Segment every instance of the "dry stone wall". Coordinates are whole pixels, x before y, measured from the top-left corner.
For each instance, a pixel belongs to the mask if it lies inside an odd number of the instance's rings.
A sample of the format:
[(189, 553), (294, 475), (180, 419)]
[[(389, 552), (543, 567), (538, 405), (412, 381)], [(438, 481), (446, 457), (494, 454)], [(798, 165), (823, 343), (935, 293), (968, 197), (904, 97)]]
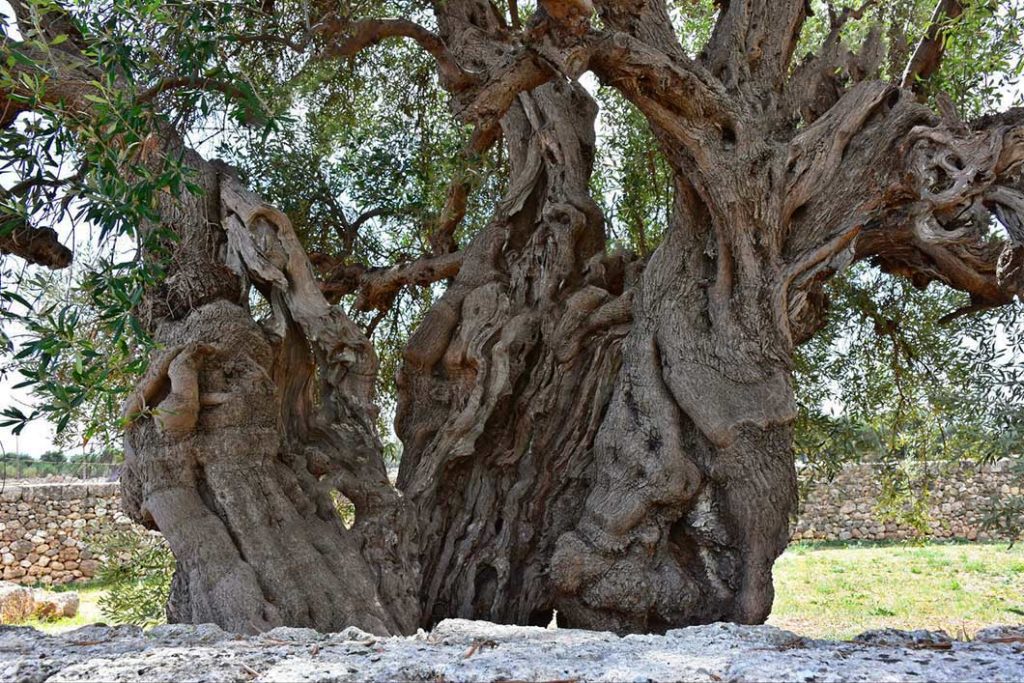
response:
[(61, 584), (87, 580), (95, 575), (99, 564), (97, 542), (102, 535), (112, 530), (132, 528), (132, 522), (120, 512), (117, 483), (77, 483), (12, 485), (7, 481), (0, 490), (0, 566), (3, 580), (26, 584)]
[(1021, 494), (1019, 464), (1015, 459), (1005, 459), (990, 465), (962, 463), (949, 472), (933, 478), (923, 475), (912, 484), (929, 495), (929, 513), (925, 521), (926, 531), (922, 532), (909, 523), (886, 518), (878, 511), (881, 492), (877, 465), (861, 464), (848, 466), (831, 481), (812, 481), (804, 474), (805, 493), (801, 498), (798, 519), (793, 531), (793, 540), (902, 540), (916, 538), (976, 540), (983, 541), (1002, 539), (1003, 535), (984, 526), (983, 521), (996, 501)]
[[(66, 483), (13, 485), (9, 482), (0, 487), (0, 579), (25, 584), (60, 584), (87, 580), (95, 575), (99, 565), (99, 539), (110, 531), (134, 529), (145, 534), (121, 512), (118, 483)], [(899, 540), (922, 536), (918, 530), (906, 523), (884, 519), (877, 510), (880, 496), (879, 478), (870, 463), (847, 467), (833, 481), (805, 481), (805, 492), (793, 534), (794, 540)], [(930, 530), (923, 537), (988, 541), (999, 536), (983, 528), (982, 522), (994, 499), (1021, 494), (1014, 461), (1005, 460), (987, 467), (965, 464), (940, 479), (931, 482)]]

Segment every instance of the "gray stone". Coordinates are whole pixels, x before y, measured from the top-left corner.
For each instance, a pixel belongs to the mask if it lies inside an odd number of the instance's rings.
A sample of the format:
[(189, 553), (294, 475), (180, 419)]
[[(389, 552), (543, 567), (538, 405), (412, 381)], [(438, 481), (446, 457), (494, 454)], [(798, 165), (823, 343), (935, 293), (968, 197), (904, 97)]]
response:
[(337, 633), (330, 634), (328, 639), (338, 642), (346, 642), (350, 641), (361, 642), (373, 642), (377, 640), (378, 636), (364, 631), (354, 626), (350, 626)]
[(944, 631), (915, 630), (908, 631), (891, 628), (869, 630), (854, 637), (853, 642), (884, 647), (929, 648), (941, 649), (951, 645), (953, 639)]
[(147, 638), (169, 643), (178, 642), (186, 644), (211, 644), (237, 637), (225, 631), (215, 624), (162, 624), (152, 628), (145, 633)]
[(28, 628), (0, 627), (0, 679), (32, 681), (270, 681), (513, 680), (652, 681), (686, 680), (705, 681), (867, 681), (888, 680), (975, 681), (1024, 679), (1024, 646), (999, 634), (999, 642), (959, 642), (931, 632), (873, 632), (852, 643), (810, 640), (773, 627), (716, 624), (672, 630), (664, 635), (617, 636), (610, 633), (502, 625), (446, 619), (429, 632), (402, 638), (377, 638), (354, 629), (327, 637), (301, 629), (279, 629), (254, 637), (229, 637), (217, 628), (172, 626), (152, 628), (143, 638), (138, 629), (92, 626), (61, 636), (48, 636)]
[(994, 626), (981, 629), (975, 635), (975, 640), (979, 642), (989, 642), (1024, 643), (1024, 623), (1012, 626)]
[(125, 640), (142, 641), (143, 632), (140, 627), (129, 625), (108, 626), (105, 624), (99, 623), (64, 632), (54, 637), (69, 643), (83, 645), (99, 645), (113, 641)]
[(323, 640), (325, 636), (313, 629), (307, 628), (300, 628), (283, 626), (275, 628), (261, 635), (262, 639), (272, 641), (295, 642), (295, 643), (312, 642)]

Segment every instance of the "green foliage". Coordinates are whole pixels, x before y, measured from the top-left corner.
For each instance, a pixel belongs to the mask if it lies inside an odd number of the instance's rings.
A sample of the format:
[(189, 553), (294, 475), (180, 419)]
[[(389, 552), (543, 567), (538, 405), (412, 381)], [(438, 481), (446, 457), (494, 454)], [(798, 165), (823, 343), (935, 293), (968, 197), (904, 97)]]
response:
[(1024, 438), (1024, 335), (1019, 304), (941, 322), (945, 315), (969, 303), (964, 295), (942, 288), (915, 289), (908, 283), (859, 265), (831, 286), (833, 309), (826, 328), (797, 351), (795, 371), (800, 415), (797, 424), (795, 446), (798, 458), (828, 479), (845, 463), (868, 457), (882, 464), (883, 502), (894, 511), (910, 500), (912, 513), (925, 510), (929, 486), (920, 484), (923, 472), (934, 479), (961, 460), (990, 462), (1015, 452)]
[(675, 0), (675, 2), (669, 3), (668, 7), (673, 23), (677, 28), (677, 34), (684, 49), (691, 54), (696, 54), (710, 39), (717, 13), (717, 7), (720, 3), (713, 0)]
[[(15, 356), (4, 372), (18, 372), (22, 386), (32, 386), (40, 407), (27, 414), (15, 405), (5, 408), (0, 424), (19, 432), (30, 419), (44, 417), (55, 424), (63, 441), (83, 445), (100, 435), (106, 440), (117, 429), (116, 410), (126, 389), (144, 368), (149, 341), (133, 314), (145, 287), (160, 281), (174, 237), (160, 222), (157, 208), (160, 195), (196, 191), (180, 151), (154, 155), (155, 137), (172, 128), (188, 138), (216, 118), (222, 126), (260, 127), (271, 133), (284, 117), (275, 117), (237, 67), (239, 36), (253, 27), (252, 13), (242, 4), (227, 2), (193, 3), (128, 0), (71, 3), (66, 9), (46, 0), (30, 0), (19, 31), (0, 25), (0, 89), (19, 84), (19, 99), (31, 105), (33, 113), (0, 130), (0, 175), (16, 180), (9, 189), (0, 191), (0, 235), (27, 224), (80, 234), (83, 242), (91, 241), (93, 231), (103, 255), (80, 261), (68, 276), (9, 270), (0, 271), (0, 341)], [(97, 77), (86, 84), (89, 113), (48, 92), (51, 72), (70, 59), (61, 46), (71, 40)], [(71, 33), (50, 38), (41, 27), (57, 14)]]
[(930, 86), (930, 93), (942, 91), (950, 94), (960, 116), (967, 118), (974, 117), (998, 107), (1016, 106), (1024, 103), (1024, 93), (1019, 89), (1012, 100), (1006, 95), (1020, 85), (1024, 70), (1024, 1), (1011, 0), (997, 3), (989, 2), (964, 3), (965, 11), (949, 28), (943, 63)]
[(41, 462), (54, 463), (62, 463), (66, 462), (66, 457), (63, 452), (50, 450), (43, 454), (40, 458)]
[(143, 535), (133, 531), (122, 531), (107, 535), (103, 540), (101, 551), (107, 558), (100, 568), (97, 579), (107, 587), (107, 592), (98, 603), (104, 615), (113, 622), (143, 626), (150, 626), (165, 622), (165, 609), (175, 566), (174, 559), (162, 536)]
[[(1020, 84), (1024, 68), (1024, 4), (1020, 0), (964, 3), (962, 16), (944, 21), (942, 28), (945, 45), (942, 67), (928, 80), (927, 91), (931, 96), (942, 91), (950, 96), (962, 117), (971, 118), (997, 108), (1021, 103), (1020, 91), (1012, 102), (1006, 95)], [(875, 3), (859, 18), (851, 18), (843, 28), (841, 34), (844, 44), (854, 51), (860, 50), (871, 29), (877, 29), (887, 57), (881, 65), (881, 78), (898, 83), (916, 45), (928, 28), (935, 5), (934, 0), (895, 0), (891, 2)], [(796, 52), (798, 59), (817, 50), (830, 31), (830, 10), (837, 13), (844, 9), (862, 7), (864, 3), (853, 0), (835, 3), (813, 0), (811, 6), (813, 13), (806, 22)]]
[(115, 275), (105, 276), (102, 263), (94, 273), (77, 269), (64, 272), (36, 270), (26, 274), (20, 282), (21, 294), (27, 297), (21, 311), (7, 309), (5, 318), (18, 326), (18, 351), (0, 372), (16, 372), (20, 380), (15, 387), (28, 386), (40, 400), (34, 410), (27, 414), (14, 405), (4, 408), (0, 423), (18, 434), (30, 420), (42, 417), (56, 426), (58, 443), (68, 446), (85, 446), (97, 438), (102, 443), (113, 443), (121, 426), (120, 407), (138, 375), (144, 370), (148, 340), (129, 311), (142, 292), (137, 283), (130, 294), (119, 286), (125, 283)]
[(668, 223), (672, 200), (672, 174), (642, 116), (636, 108), (627, 102), (614, 89), (603, 87), (597, 92), (600, 105), (599, 146), (592, 182), (593, 194), (602, 205), (608, 224), (608, 231), (612, 244), (634, 251), (643, 256), (649, 255), (658, 244)]
[(351, 528), (355, 521), (356, 515), (356, 510), (353, 503), (335, 490), (330, 493), (335, 510), (343, 525), (347, 528)]

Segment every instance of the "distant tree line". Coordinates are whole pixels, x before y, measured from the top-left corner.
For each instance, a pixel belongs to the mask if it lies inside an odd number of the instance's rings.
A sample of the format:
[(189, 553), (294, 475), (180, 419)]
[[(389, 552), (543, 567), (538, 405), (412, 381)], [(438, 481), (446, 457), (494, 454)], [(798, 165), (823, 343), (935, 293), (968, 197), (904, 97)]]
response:
[(123, 461), (123, 452), (116, 449), (106, 449), (101, 451), (73, 454), (69, 454), (59, 450), (50, 450), (37, 457), (24, 453), (0, 453), (0, 479), (10, 479), (39, 478), (57, 475), (84, 479), (97, 478), (109, 478), (116, 475)]

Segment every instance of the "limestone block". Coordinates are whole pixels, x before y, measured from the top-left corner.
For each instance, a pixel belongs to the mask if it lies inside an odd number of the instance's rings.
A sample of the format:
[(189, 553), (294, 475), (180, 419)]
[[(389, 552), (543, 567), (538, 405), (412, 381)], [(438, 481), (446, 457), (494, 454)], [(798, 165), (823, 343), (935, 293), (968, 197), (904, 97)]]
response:
[(76, 616), (79, 608), (80, 601), (78, 592), (70, 591), (57, 593), (37, 590), (34, 595), (35, 605), (34, 613), (38, 618), (51, 619), (66, 618)]

